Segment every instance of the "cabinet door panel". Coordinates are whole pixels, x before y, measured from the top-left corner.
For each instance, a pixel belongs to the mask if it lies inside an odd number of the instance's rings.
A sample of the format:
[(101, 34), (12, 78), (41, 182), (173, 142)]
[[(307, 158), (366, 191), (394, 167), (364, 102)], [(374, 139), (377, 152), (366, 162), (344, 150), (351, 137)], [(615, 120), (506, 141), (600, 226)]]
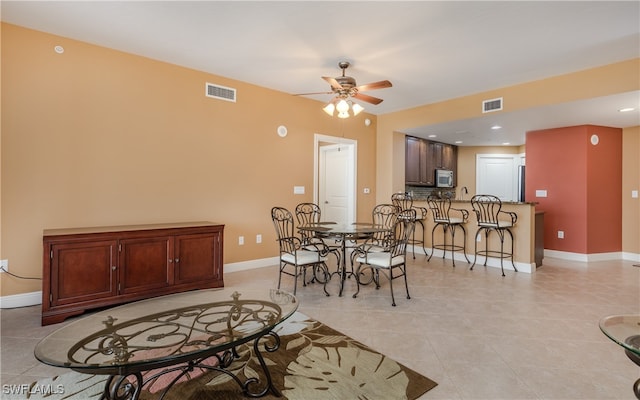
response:
[(423, 162), (424, 157), (423, 144), (421, 140), (410, 137), (406, 137), (405, 164), (405, 182), (409, 183), (420, 184), (423, 166), (424, 160)]
[(219, 265), (219, 255), (221, 251), (220, 233), (214, 231), (213, 233), (186, 235), (180, 235), (175, 237), (175, 251), (178, 260), (176, 264), (176, 283), (182, 283), (203, 280), (220, 279), (221, 269)]
[(150, 237), (138, 239), (126, 239), (120, 241), (120, 292), (123, 294), (151, 290), (167, 286), (173, 283), (172, 242), (170, 237)]
[(116, 241), (90, 241), (78, 243), (73, 242), (51, 245), (51, 306), (61, 305), (84, 301), (89, 301), (117, 295), (115, 280), (115, 255)]

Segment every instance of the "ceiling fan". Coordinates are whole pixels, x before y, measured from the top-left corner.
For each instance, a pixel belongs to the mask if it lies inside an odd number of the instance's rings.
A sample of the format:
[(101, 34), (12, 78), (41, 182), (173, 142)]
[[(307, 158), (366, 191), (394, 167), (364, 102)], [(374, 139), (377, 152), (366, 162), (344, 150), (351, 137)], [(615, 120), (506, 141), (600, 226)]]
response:
[(387, 88), (392, 86), (391, 82), (387, 80), (380, 81), (357, 86), (356, 81), (353, 77), (347, 76), (345, 74), (346, 69), (350, 66), (350, 62), (342, 61), (337, 64), (342, 70), (342, 75), (334, 78), (330, 77), (321, 77), (331, 85), (331, 91), (325, 92), (306, 93), (296, 94), (298, 95), (333, 94), (337, 95), (322, 109), (330, 115), (333, 115), (334, 110), (338, 110), (338, 117), (347, 118), (350, 108), (355, 116), (365, 108), (349, 99), (352, 98), (376, 105), (381, 103), (383, 99), (360, 93), (366, 91)]

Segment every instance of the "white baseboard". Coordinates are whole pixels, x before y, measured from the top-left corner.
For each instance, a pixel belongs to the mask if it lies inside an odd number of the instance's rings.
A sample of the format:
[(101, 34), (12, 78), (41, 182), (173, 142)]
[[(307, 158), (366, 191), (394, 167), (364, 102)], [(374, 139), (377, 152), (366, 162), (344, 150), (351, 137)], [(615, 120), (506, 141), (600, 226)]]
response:
[(229, 273), (247, 270), (266, 267), (278, 265), (279, 260), (277, 256), (275, 257), (252, 260), (234, 263), (224, 264), (224, 274)]
[(544, 252), (545, 257), (549, 257), (572, 261), (585, 262), (609, 261), (618, 260), (640, 261), (640, 255), (632, 253), (615, 252), (586, 254), (560, 251), (555, 250), (545, 249)]
[(640, 262), (640, 254), (636, 253), (623, 252), (622, 255), (622, 259), (634, 262)]
[(23, 307), (32, 306), (42, 304), (42, 291), (38, 291), (36, 292), (24, 293), (20, 294), (5, 296), (0, 296), (0, 309), (5, 309)]

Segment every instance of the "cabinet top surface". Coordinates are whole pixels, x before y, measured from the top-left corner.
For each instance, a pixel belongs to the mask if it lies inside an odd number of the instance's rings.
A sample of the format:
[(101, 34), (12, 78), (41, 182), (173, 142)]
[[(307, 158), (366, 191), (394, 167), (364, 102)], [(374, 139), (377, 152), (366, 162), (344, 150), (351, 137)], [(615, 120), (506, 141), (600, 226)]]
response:
[(142, 371), (214, 354), (261, 336), (291, 316), (297, 309), (298, 301), (292, 294), (276, 289), (230, 289), (226, 288), (194, 291), (149, 299), (102, 311), (62, 327), (40, 341), (34, 350), (36, 358), (46, 364), (103, 374)]
[(199, 221), (195, 222), (164, 223), (156, 224), (127, 225), (115, 226), (84, 227), (74, 228), (45, 229), (42, 236), (71, 235), (78, 234), (101, 233), (129, 231), (154, 230), (163, 229), (189, 228), (196, 227), (220, 227), (225, 225), (219, 223), (204, 221)]

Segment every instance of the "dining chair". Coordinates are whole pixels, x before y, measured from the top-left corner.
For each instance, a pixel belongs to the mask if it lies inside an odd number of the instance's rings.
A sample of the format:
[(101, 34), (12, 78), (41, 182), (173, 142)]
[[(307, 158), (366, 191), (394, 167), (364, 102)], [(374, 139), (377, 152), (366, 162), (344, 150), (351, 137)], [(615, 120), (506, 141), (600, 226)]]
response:
[[(470, 263), (466, 253), (466, 244), (467, 236), (465, 226), (468, 220), (469, 214), (468, 210), (452, 208), (450, 198), (442, 198), (431, 195), (427, 197), (427, 202), (433, 216), (434, 224), (431, 235), (432, 239), (432, 248), (443, 250), (443, 260), (446, 256), (447, 249), (451, 252), (452, 264), (455, 268), (455, 261), (454, 252), (462, 250), (464, 256), (468, 263)], [(443, 243), (436, 243), (434, 237), (435, 231), (440, 227), (443, 231)], [(462, 230), (463, 236), (462, 245), (456, 244), (455, 237), (458, 229)], [(451, 237), (451, 243), (447, 243), (447, 236)], [(427, 261), (429, 262), (434, 253), (433, 250)]]
[(413, 257), (415, 260), (415, 246), (421, 244), (426, 257), (428, 255), (425, 242), (426, 233), (424, 221), (426, 220), (428, 212), (427, 208), (415, 206), (413, 204), (413, 196), (408, 192), (397, 192), (391, 195), (392, 204), (399, 206), (401, 210), (410, 209), (414, 209), (416, 212), (416, 218), (415, 222), (421, 226), (422, 230), (422, 240), (415, 240), (416, 230), (414, 229), (412, 236), (409, 242), (412, 246)]
[[(396, 306), (393, 288), (393, 280), (400, 278), (404, 278), (405, 287), (407, 299), (410, 299), (407, 277), (406, 258), (406, 248), (415, 227), (415, 210), (411, 209), (401, 211), (392, 229), (392, 234), (385, 237), (382, 251), (377, 247), (382, 244), (373, 242), (368, 240), (361, 246), (362, 252), (357, 255), (355, 260), (358, 264), (355, 274), (357, 285), (357, 290), (352, 297), (356, 298), (360, 290), (360, 285), (367, 284), (361, 280), (363, 269), (371, 269), (372, 279), (376, 286), (376, 290), (380, 288), (380, 271), (389, 280), (392, 302), (392, 306)], [(368, 241), (371, 245), (371, 251), (367, 245)]]
[[(321, 222), (321, 208), (317, 204), (309, 202), (297, 204), (295, 211), (296, 218), (299, 226), (307, 225)], [(317, 244), (328, 247), (329, 251), (336, 257), (338, 267), (340, 265), (341, 257), (341, 247), (336, 243), (330, 243), (330, 241), (316, 236), (312, 231), (300, 230), (299, 231), (305, 250), (309, 246), (308, 250), (314, 250), (314, 246)]]
[[(471, 199), (471, 204), (477, 218), (478, 228), (475, 237), (474, 260), (470, 270), (475, 266), (478, 254), (485, 256), (484, 266), (486, 266), (488, 257), (491, 256), (499, 257), (502, 274), (505, 277), (503, 263), (504, 258), (511, 258), (513, 269), (517, 272), (513, 257), (514, 237), (511, 229), (515, 224), (517, 220), (517, 214), (513, 212), (502, 211), (502, 202), (497, 196), (491, 195), (474, 195)], [(489, 233), (496, 232), (500, 241), (500, 250), (489, 250), (488, 245)], [(506, 233), (511, 237), (511, 249), (508, 253), (504, 251), (504, 242)], [(478, 236), (484, 232), (485, 240), (485, 250), (478, 250)]]
[[(272, 220), (275, 228), (279, 245), (279, 266), (278, 289), (280, 289), (283, 274), (294, 277), (294, 289), (293, 294), (296, 295), (298, 276), (302, 275), (303, 286), (306, 286), (306, 272), (308, 268), (312, 268), (314, 279), (323, 284), (323, 288), (326, 295), (329, 296), (326, 286), (330, 276), (326, 263), (327, 257), (329, 250), (320, 243), (309, 245), (303, 247), (303, 242), (300, 238), (295, 236), (293, 215), (290, 211), (282, 207), (273, 207), (271, 211)], [(322, 274), (322, 281), (318, 276), (320, 271)]]

